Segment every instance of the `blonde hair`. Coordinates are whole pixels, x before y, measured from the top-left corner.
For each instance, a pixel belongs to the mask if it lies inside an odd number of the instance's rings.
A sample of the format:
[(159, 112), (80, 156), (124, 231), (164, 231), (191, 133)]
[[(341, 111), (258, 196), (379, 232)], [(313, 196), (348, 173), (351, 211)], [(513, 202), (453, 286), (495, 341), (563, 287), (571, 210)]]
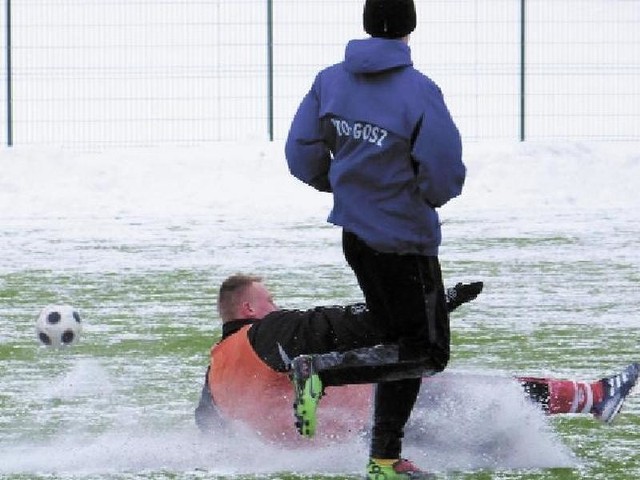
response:
[(236, 274), (229, 277), (223, 281), (219, 289), (217, 307), (218, 313), (222, 320), (225, 322), (233, 319), (243, 299), (243, 296), (249, 286), (257, 282), (262, 282), (262, 278), (256, 275), (240, 274)]

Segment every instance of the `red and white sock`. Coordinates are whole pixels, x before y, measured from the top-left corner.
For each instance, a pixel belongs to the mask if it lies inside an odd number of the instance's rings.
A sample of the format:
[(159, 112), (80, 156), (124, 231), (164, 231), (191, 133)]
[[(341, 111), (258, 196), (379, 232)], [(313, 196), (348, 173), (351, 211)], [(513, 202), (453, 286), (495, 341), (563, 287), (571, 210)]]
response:
[(562, 380), (548, 379), (549, 395), (548, 409), (550, 414), (571, 413), (592, 413), (594, 405), (602, 401), (604, 392), (600, 382), (589, 383), (566, 380)]

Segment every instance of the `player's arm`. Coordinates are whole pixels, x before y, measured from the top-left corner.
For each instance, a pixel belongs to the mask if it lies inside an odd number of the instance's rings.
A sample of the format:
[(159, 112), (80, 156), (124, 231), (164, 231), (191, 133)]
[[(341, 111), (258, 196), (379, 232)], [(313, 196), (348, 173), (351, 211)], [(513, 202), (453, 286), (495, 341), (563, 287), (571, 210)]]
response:
[(303, 99), (294, 117), (285, 146), (285, 154), (290, 173), (303, 182), (320, 191), (331, 192), (331, 188), (328, 176), (331, 159), (331, 153), (324, 139), (322, 124), (319, 118), (319, 112), (320, 106), (315, 84)]
[(430, 85), (425, 94), (425, 110), (417, 129), (411, 155), (418, 165), (417, 180), (423, 199), (433, 207), (440, 207), (461, 193), (466, 174), (466, 168), (462, 161), (462, 146), (459, 132), (452, 118), (445, 103), (440, 90), (436, 85)]

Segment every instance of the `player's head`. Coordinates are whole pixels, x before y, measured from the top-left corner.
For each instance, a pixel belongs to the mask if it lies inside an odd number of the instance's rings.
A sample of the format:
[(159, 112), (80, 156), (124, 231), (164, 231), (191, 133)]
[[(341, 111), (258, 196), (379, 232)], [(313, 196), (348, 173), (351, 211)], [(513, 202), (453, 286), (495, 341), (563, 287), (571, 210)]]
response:
[(363, 20), (364, 30), (373, 37), (396, 39), (408, 36), (416, 28), (417, 20), (415, 6), (413, 0), (366, 0), (364, 5)]
[(223, 323), (235, 319), (260, 319), (277, 309), (270, 292), (262, 282), (262, 278), (254, 275), (237, 274), (229, 277), (222, 282), (218, 296), (218, 311)]

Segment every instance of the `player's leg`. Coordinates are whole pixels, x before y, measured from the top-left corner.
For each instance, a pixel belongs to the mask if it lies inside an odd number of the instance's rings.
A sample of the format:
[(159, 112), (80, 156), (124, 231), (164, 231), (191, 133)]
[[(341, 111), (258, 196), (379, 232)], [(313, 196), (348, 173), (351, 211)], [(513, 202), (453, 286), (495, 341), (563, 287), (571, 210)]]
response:
[(597, 418), (606, 423), (610, 423), (618, 414), (626, 398), (636, 385), (640, 369), (640, 364), (634, 363), (629, 365), (620, 373), (591, 382), (533, 377), (519, 377), (518, 380), (529, 398), (540, 405), (548, 414), (560, 414), (575, 413), (592, 414)]
[[(386, 332), (390, 340), (398, 343), (398, 355), (400, 363), (424, 364), (425, 371), (442, 371), (449, 360), (450, 337), (448, 316), (438, 257), (387, 254), (373, 250), (355, 235), (345, 232), (343, 236), (343, 248), (345, 257), (355, 274), (374, 322), (382, 330)], [(375, 396), (371, 448), (371, 458), (368, 468), (369, 476), (372, 469), (394, 468), (400, 460), (405, 426), (413, 408), (422, 382), (421, 378), (412, 378), (398, 381), (378, 383)]]

